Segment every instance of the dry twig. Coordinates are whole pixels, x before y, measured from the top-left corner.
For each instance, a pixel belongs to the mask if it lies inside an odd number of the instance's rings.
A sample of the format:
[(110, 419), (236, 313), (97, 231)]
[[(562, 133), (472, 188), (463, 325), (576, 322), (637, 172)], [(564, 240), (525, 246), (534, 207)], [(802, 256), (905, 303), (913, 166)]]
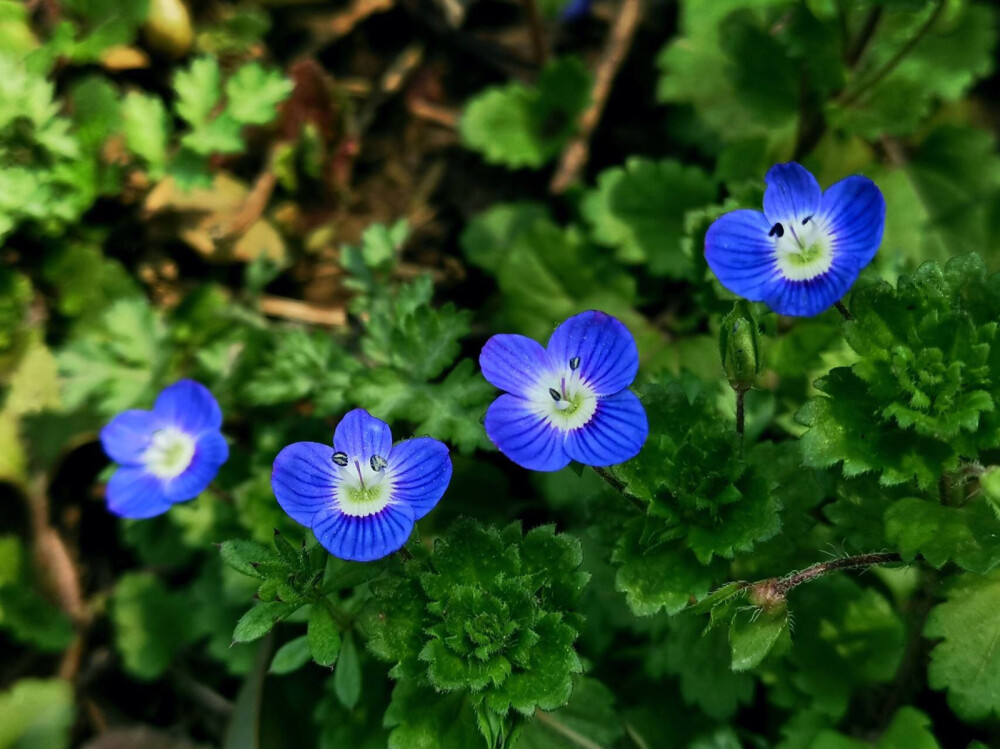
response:
[(615, 78), (629, 51), (642, 15), (642, 0), (624, 0), (610, 33), (596, 70), (591, 96), (591, 103), (581, 115), (578, 132), (564, 150), (558, 167), (550, 183), (550, 193), (561, 194), (578, 179), (589, 158), (589, 142), (593, 132), (600, 120)]

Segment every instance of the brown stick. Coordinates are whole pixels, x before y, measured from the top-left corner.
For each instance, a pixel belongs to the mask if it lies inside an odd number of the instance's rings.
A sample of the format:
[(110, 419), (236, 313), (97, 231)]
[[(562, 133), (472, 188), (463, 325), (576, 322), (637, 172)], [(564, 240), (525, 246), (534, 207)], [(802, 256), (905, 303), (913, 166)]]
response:
[(347, 323), (347, 314), (343, 308), (325, 308), (315, 306), (303, 301), (274, 296), (266, 295), (260, 299), (260, 309), (265, 315), (302, 322), (330, 327), (344, 327)]
[(547, 47), (537, 3), (537, 0), (522, 0), (527, 14), (533, 52), (534, 60), (537, 66), (541, 67), (545, 62), (547, 58)]
[(68, 680), (72, 679), (78, 671), (83, 651), (85, 631), (89, 618), (84, 599), (78, 569), (65, 542), (49, 521), (48, 483), (44, 474), (37, 474), (27, 488), (27, 495), (33, 540), (33, 559), (41, 582), (47, 589), (59, 607), (71, 620), (77, 629), (77, 635), (64, 653), (58, 669), (58, 676)]
[(642, 15), (642, 0), (624, 0), (610, 32), (601, 58), (596, 69), (590, 104), (580, 117), (578, 133), (564, 149), (557, 169), (550, 183), (549, 189), (552, 194), (561, 194), (578, 179), (589, 158), (589, 141), (602, 116), (614, 80), (630, 49)]

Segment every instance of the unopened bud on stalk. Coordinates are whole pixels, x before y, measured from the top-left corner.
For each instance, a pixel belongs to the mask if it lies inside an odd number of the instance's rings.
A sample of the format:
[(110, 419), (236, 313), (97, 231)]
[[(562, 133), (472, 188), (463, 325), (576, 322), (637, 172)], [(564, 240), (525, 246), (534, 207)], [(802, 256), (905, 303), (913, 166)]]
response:
[(989, 466), (982, 474), (979, 479), (979, 484), (985, 500), (1000, 520), (1000, 466)]
[(750, 390), (762, 368), (762, 359), (760, 351), (760, 336), (758, 327), (748, 302), (740, 300), (736, 303), (731, 311), (723, 319), (719, 337), (720, 353), (724, 370), (732, 388), (738, 392)]

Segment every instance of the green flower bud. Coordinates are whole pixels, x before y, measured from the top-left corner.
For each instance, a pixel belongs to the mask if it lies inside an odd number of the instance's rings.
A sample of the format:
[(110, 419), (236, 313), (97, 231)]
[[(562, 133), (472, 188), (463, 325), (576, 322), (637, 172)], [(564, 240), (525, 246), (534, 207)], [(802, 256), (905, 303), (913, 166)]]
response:
[(984, 499), (997, 515), (1000, 520), (1000, 466), (989, 466), (979, 478), (980, 488), (983, 494)]
[(719, 337), (720, 353), (724, 370), (732, 388), (738, 391), (745, 391), (751, 388), (762, 367), (762, 357), (760, 351), (760, 338), (758, 326), (752, 314), (749, 303), (741, 300), (735, 304), (731, 312), (723, 319)]

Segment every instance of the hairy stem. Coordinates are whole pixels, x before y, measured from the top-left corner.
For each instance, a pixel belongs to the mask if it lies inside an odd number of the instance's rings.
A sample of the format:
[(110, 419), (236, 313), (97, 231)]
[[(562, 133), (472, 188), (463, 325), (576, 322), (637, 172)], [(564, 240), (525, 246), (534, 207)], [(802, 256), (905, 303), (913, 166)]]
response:
[(935, 25), (946, 5), (946, 0), (938, 0), (934, 10), (910, 40), (899, 49), (893, 57), (874, 74), (852, 91), (845, 93), (840, 102), (842, 106), (848, 106), (856, 101), (864, 94), (876, 86), (892, 72)]
[(790, 590), (800, 585), (839, 570), (863, 568), (902, 561), (900, 555), (894, 552), (864, 554), (832, 560), (814, 565), (780, 578), (770, 578), (750, 585), (750, 600), (759, 605), (773, 604), (784, 600)]
[(745, 432), (745, 396), (747, 391), (744, 389), (736, 389), (736, 428), (742, 442)]
[(625, 483), (613, 476), (607, 468), (602, 467), (592, 466), (594, 472), (613, 488), (617, 492), (632, 504), (641, 514), (646, 514), (646, 506), (644, 502), (637, 497), (628, 492)]
[(842, 301), (837, 301), (834, 306), (842, 316), (845, 321), (853, 321), (855, 318)]

